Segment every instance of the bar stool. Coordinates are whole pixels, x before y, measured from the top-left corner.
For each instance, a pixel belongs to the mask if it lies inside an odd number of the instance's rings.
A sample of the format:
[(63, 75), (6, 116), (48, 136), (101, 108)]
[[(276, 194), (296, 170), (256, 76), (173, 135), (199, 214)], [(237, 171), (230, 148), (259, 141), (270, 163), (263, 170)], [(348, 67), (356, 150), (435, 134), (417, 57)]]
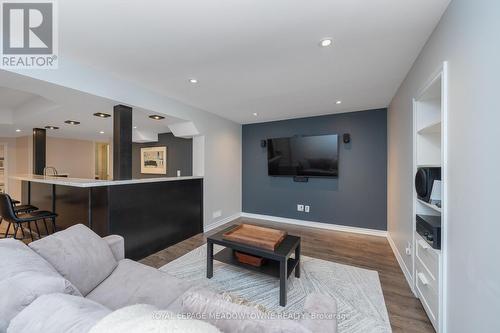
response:
[[(16, 200), (12, 200), (13, 204), (14, 204), (13, 209), (16, 215), (24, 213), (28, 213), (39, 210), (38, 209), (38, 207), (32, 205), (26, 204), (28, 205), (16, 205), (20, 203), (20, 202)], [(4, 237), (6, 239), (8, 235), (10, 230), (11, 223), (9, 223), (5, 232)], [(45, 221), (44, 220), (45, 228), (48, 235), (48, 231), (47, 226)], [(38, 227), (38, 226), (35, 221), (35, 224), (39, 235), (40, 233)], [(24, 230), (21, 228), (22, 233), (24, 238), (25, 237)], [(1, 215), (0, 218), (0, 224), (3, 220), (3, 218)]]
[(14, 205), (13, 207), (14, 211), (16, 214), (21, 213), (25, 213), (34, 211), (38, 210), (38, 207), (31, 205), (27, 204), (25, 205)]
[(22, 223), (27, 223), (30, 233), (30, 237), (32, 241), (34, 240), (32, 231), (31, 226), (31, 222), (34, 222), (37, 229), (38, 234), (38, 238), (41, 238), (37, 223), (37, 221), (43, 220), (46, 228), (47, 234), (49, 233), (46, 223), (47, 219), (51, 220), (53, 225), (53, 232), (56, 232), (55, 218), (57, 217), (57, 214), (47, 211), (28, 211), (20, 212), (16, 214), (15, 207), (9, 195), (5, 194), (0, 194), (0, 216), (8, 222), (9, 224), (5, 237), (7, 237), (10, 226), (12, 223), (14, 226), (14, 238), (16, 239), (18, 230), (20, 227), (24, 238), (24, 231), (22, 227)]
[[(38, 210), (38, 207), (31, 205), (19, 205), (20, 201), (11, 198), (12, 202), (14, 206), (14, 211), (16, 215), (20, 213), (25, 213), (34, 211)], [(9, 223), (6, 231), (4, 237), (5, 238), (7, 237), (10, 229), (11, 223)], [(0, 225), (3, 220), (2, 216), (0, 214)], [(44, 222), (47, 233), (48, 235), (48, 230), (45, 221)], [(24, 230), (21, 228), (22, 233), (24, 238)], [(38, 231), (38, 227), (37, 225), (37, 229)]]

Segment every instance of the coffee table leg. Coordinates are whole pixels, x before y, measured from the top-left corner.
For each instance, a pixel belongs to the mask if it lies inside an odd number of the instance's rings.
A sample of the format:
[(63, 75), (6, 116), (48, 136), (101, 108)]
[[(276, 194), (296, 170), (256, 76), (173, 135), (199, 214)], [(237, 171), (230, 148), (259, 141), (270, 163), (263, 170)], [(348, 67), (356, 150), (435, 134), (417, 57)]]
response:
[(280, 306), (286, 306), (287, 300), (287, 283), (288, 285), (287, 276), (287, 265), (288, 261), (285, 257), (285, 260), (281, 260), (280, 263)]
[(213, 243), (211, 242), (207, 242), (207, 278), (209, 278), (209, 279), (213, 277)]
[(301, 265), (300, 258), (301, 246), (300, 244), (296, 247), (295, 252), (295, 259), (297, 262), (295, 269), (295, 276), (296, 278), (300, 278), (301, 271), (300, 268), (300, 263)]

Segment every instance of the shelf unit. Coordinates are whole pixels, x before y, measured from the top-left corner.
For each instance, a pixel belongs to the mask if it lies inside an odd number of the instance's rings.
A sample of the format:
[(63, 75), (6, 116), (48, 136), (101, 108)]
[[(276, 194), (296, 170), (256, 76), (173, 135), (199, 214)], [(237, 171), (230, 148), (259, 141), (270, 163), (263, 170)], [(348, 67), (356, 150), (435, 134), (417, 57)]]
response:
[[(432, 324), (437, 332), (446, 332), (445, 323), (446, 292), (444, 282), (446, 278), (447, 239), (446, 235), (447, 225), (447, 186), (447, 166), (446, 161), (447, 147), (447, 64), (446, 61), (426, 84), (413, 101), (413, 110), (414, 132), (413, 136), (414, 166), (414, 175), (419, 167), (441, 167), (442, 185), (441, 208), (418, 199), (415, 190), (413, 202), (413, 247), (412, 251), (413, 267), (413, 290), (421, 302)], [(441, 216), (441, 251), (431, 248), (416, 231), (416, 214)]]
[[(424, 206), (425, 207), (429, 208), (438, 213), (441, 213), (442, 211), (442, 209), (441, 208), (437, 206), (426, 202), (419, 199), (417, 199), (418, 203)], [(427, 214), (430, 215), (438, 215), (436, 214)], [(423, 211), (422, 213), (424, 213)]]
[(422, 128), (418, 130), (418, 134), (422, 135), (434, 133), (440, 133), (442, 124), (441, 120), (440, 120), (433, 123), (429, 124)]
[(6, 186), (7, 180), (6, 159), (7, 145), (0, 142), (0, 193), (5, 193), (7, 190), (7, 184)]

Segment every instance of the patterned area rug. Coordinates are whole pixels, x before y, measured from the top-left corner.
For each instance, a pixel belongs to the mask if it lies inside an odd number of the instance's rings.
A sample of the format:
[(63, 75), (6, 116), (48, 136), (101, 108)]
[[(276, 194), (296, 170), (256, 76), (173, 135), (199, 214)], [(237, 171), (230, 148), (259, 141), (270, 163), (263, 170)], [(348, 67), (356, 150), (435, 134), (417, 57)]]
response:
[[(377, 271), (368, 270), (304, 256), (301, 257), (301, 279), (296, 279), (293, 274), (289, 277), (287, 307), (279, 307), (279, 283), (278, 279), (219, 262), (214, 261), (214, 275), (212, 279), (206, 279), (206, 244), (196, 249), (160, 268), (163, 271), (182, 279), (190, 281), (198, 285), (205, 285), (220, 292), (227, 292), (235, 294), (254, 304), (259, 304), (271, 311), (293, 313), (302, 312), (305, 297), (312, 292), (318, 292), (329, 295), (337, 300), (338, 306), (338, 324), (340, 333), (367, 333), (392, 332)], [(214, 254), (224, 248), (214, 245)]]

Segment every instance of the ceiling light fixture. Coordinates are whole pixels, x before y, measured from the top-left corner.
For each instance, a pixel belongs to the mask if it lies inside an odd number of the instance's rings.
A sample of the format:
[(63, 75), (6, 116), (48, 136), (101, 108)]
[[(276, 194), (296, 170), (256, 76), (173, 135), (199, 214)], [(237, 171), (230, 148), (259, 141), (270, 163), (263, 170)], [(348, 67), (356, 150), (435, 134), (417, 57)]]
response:
[(133, 126), (133, 129), (137, 129), (137, 126)]
[(92, 114), (97, 117), (103, 118), (107, 118), (111, 117), (111, 115), (106, 113), (99, 112)]
[(64, 123), (72, 125), (78, 125), (81, 123), (78, 121), (68, 120), (67, 119)]
[(253, 113), (253, 116), (258, 116), (258, 113)]
[(17, 129), (14, 131), (18, 132), (21, 132), (21, 129)]
[(56, 126), (52, 126), (48, 125), (50, 126), (45, 126), (45, 129), (56, 130), (57, 130), (60, 128)]
[(103, 131), (98, 132), (101, 134), (102, 134), (106, 133)]
[(158, 115), (150, 115), (149, 118), (156, 120), (161, 120), (165, 118), (165, 117)]
[(190, 78), (192, 79), (189, 79), (189, 82), (193, 84), (197, 84), (198, 82), (198, 80), (194, 78)]
[(325, 47), (331, 46), (333, 42), (331, 38), (325, 38), (320, 41), (320, 46)]
[(342, 103), (342, 102), (343, 101), (339, 100), (337, 101), (336, 102), (337, 106), (338, 105)]

